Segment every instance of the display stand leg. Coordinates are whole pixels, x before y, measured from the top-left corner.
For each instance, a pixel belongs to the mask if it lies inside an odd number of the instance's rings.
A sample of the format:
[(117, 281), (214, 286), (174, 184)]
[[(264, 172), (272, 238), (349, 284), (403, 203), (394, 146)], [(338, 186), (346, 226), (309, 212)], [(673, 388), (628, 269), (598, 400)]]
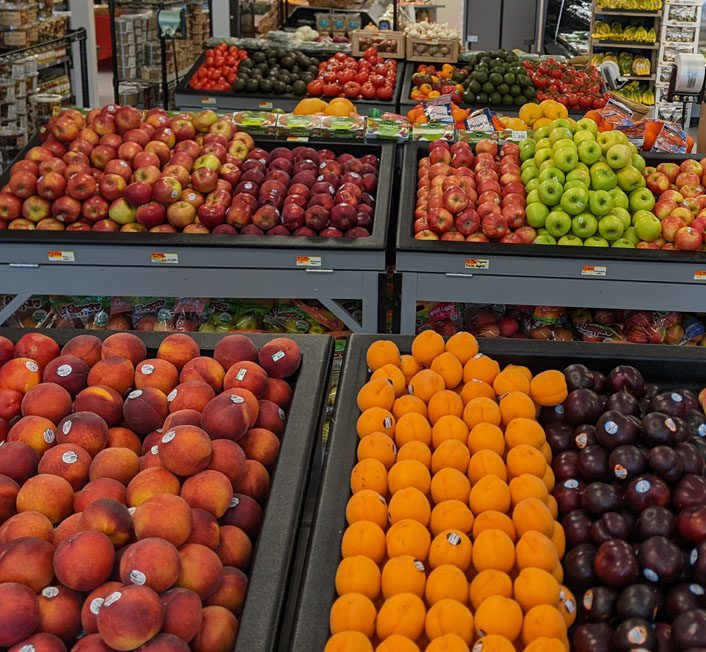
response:
[(414, 335), (416, 328), (417, 279), (417, 274), (411, 273), (402, 273), (402, 280), (401, 302), (400, 309), (400, 333), (406, 335)]
[(23, 293), (18, 293), (10, 302), (0, 309), (0, 325), (4, 324), (32, 295), (28, 291)]
[[(343, 322), (348, 329), (354, 332), (360, 332), (363, 330), (361, 324), (354, 319), (352, 315), (339, 304), (337, 300), (329, 298), (321, 297), (318, 299), (322, 305)], [(365, 314), (365, 307), (363, 309), (363, 314)], [(365, 301), (362, 303), (365, 305)]]

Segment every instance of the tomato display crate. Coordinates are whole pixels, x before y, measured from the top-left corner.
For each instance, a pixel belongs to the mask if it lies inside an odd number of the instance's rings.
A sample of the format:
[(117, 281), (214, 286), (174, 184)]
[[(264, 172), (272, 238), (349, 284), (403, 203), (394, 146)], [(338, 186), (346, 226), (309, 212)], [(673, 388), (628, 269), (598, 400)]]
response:
[[(289, 639), (291, 651), (323, 649), (329, 636), (329, 609), (336, 597), (334, 579), (341, 558), (340, 547), (346, 524), (345, 512), (350, 493), (348, 481), (352, 469), (356, 462), (356, 451), (359, 440), (355, 433), (355, 424), (360, 413), (356, 401), (357, 391), (370, 379), (365, 357), (368, 347), (379, 338), (394, 341), (402, 354), (409, 353), (413, 338), (409, 336), (352, 335), (349, 341), (338, 390), (338, 400), (334, 415), (334, 425), (329, 436), (328, 451), (322, 475), (312, 532), (308, 545), (303, 581)], [(618, 362), (636, 366), (648, 381), (658, 383), (666, 389), (685, 385), (698, 391), (706, 381), (706, 351), (674, 347), (670, 350), (650, 345), (605, 345), (569, 342), (543, 342), (524, 340), (497, 340), (479, 339), (480, 350), (498, 361), (502, 367), (507, 364), (526, 365), (534, 374), (549, 369), (562, 369), (572, 363), (582, 363), (597, 371), (609, 372)]]
[[(274, 108), (282, 109), (286, 112), (291, 112), (301, 100), (309, 96), (296, 96), (292, 94), (286, 94), (262, 96), (255, 93), (236, 93), (232, 91), (203, 91), (190, 88), (189, 81), (199, 68), (205, 59), (205, 52), (175, 88), (175, 104), (178, 109), (188, 111), (206, 109), (210, 108), (220, 112), (240, 110), (270, 110)], [(366, 100), (359, 100), (353, 101), (357, 109), (362, 115), (368, 115), (375, 110), (381, 112), (395, 112), (400, 100), (400, 92), (405, 74), (405, 66), (399, 65), (397, 69), (397, 74), (392, 101)]]
[[(384, 58), (405, 59), (406, 37), (403, 32), (387, 30), (381, 31), (361, 30), (357, 30), (351, 33), (351, 46), (352, 56), (357, 57), (361, 57), (368, 46), (378, 48), (378, 56)], [(395, 42), (396, 48), (394, 51), (380, 51), (378, 43), (388, 41)], [(370, 45), (364, 42), (370, 40)]]
[[(282, 622), (294, 552), (292, 544), (299, 528), (313, 454), (319, 435), (326, 397), (333, 350), (333, 338), (319, 335), (286, 335), (299, 344), (302, 355), (301, 367), (292, 378), (294, 386), (293, 400), (287, 414), (287, 420), (277, 465), (271, 476), (271, 490), (263, 511), (263, 519), (249, 573), (248, 591), (240, 622), (235, 652), (269, 652), (277, 649), (277, 638)], [(88, 334), (83, 330), (53, 330), (0, 328), (0, 334), (15, 342), (27, 332), (41, 332), (50, 336), (61, 346), (73, 337)], [(148, 357), (154, 357), (161, 341), (171, 333), (145, 332), (132, 332), (145, 342)], [(188, 334), (200, 347), (203, 355), (212, 356), (214, 348), (223, 335), (209, 334)], [(250, 338), (259, 348), (277, 335), (248, 334)], [(102, 340), (115, 333), (110, 331), (89, 331)]]

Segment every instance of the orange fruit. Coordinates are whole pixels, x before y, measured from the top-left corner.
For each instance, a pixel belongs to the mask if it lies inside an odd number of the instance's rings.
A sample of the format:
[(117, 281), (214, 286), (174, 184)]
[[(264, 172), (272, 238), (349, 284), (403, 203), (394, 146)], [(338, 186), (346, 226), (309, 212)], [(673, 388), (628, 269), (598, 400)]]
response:
[(438, 504), (447, 500), (458, 500), (467, 503), (471, 487), (470, 483), (465, 473), (453, 468), (443, 468), (432, 477), (431, 484), (431, 494), (433, 502)]
[(474, 539), (473, 550), (473, 564), (476, 570), (480, 571), (489, 569), (498, 570), (505, 573), (509, 573), (515, 565), (515, 546), (512, 539), (504, 532), (498, 529), (485, 529)]
[(538, 605), (543, 604), (555, 605), (559, 602), (560, 585), (552, 575), (546, 571), (538, 568), (527, 567), (522, 569), (514, 580), (514, 598), (520, 605), (525, 612)]
[(430, 468), (432, 456), (430, 448), (420, 441), (410, 441), (402, 446), (398, 451), (397, 456), (397, 461), (401, 462), (405, 460), (414, 460), (423, 464), (426, 468)]
[(384, 408), (376, 407), (371, 407), (363, 412), (358, 419), (357, 424), (357, 431), (360, 438), (373, 432), (382, 432), (392, 437), (394, 435), (395, 419), (392, 413)]
[(395, 432), (395, 441), (398, 448), (411, 441), (418, 441), (428, 446), (431, 444), (431, 426), (425, 417), (419, 414), (413, 412), (401, 416), (396, 425)]
[(537, 448), (524, 444), (520, 444), (510, 449), (507, 454), (506, 461), (508, 472), (511, 477), (516, 477), (524, 473), (530, 473), (542, 479), (546, 471), (547, 463), (542, 454)]
[(436, 393), (431, 398), (428, 405), (428, 409), (429, 419), (432, 424), (436, 424), (440, 419), (448, 415), (452, 415), (456, 417), (462, 417), (464, 406), (461, 397), (454, 391), (448, 389)]
[(516, 555), (517, 565), (519, 569), (530, 567), (539, 568), (553, 574), (559, 562), (557, 552), (551, 540), (542, 533), (535, 531), (529, 531), (522, 535), (516, 545)]
[(382, 570), (381, 581), (382, 594), (387, 599), (395, 595), (403, 593), (411, 593), (420, 597), (424, 596), (426, 581), (424, 564), (410, 555), (401, 555), (390, 559), (386, 562)]
[(383, 604), (379, 611), (377, 621), (377, 635), (383, 641), (395, 633), (416, 641), (422, 634), (424, 630), (426, 612), (424, 604), (419, 596), (409, 593), (401, 593), (388, 598)]
[(466, 534), (457, 530), (445, 530), (438, 534), (431, 543), (429, 550), (429, 564), (431, 568), (435, 568), (443, 564), (450, 564), (456, 566), (465, 572), (470, 567), (472, 556), (472, 543)]
[(450, 439), (443, 442), (435, 448), (431, 461), (431, 469), (432, 473), (437, 473), (443, 469), (448, 468), (455, 469), (466, 474), (470, 460), (470, 453), (465, 443), (455, 439)]
[(375, 622), (377, 614), (375, 607), (370, 599), (360, 593), (348, 593), (338, 598), (331, 607), (329, 619), (331, 634), (347, 631), (358, 631), (370, 638), (375, 634)]
[(463, 377), (463, 369), (462, 365), (459, 361), (452, 353), (444, 352), (437, 356), (431, 363), (430, 368), (440, 374), (444, 381), (447, 389), (452, 389), (458, 386)]
[(471, 652), (517, 652), (515, 646), (505, 637), (497, 635), (487, 635), (479, 638), (473, 648)]
[(374, 601), (379, 597), (381, 589), (381, 573), (376, 563), (368, 557), (359, 555), (342, 559), (336, 572), (335, 583), (337, 594), (342, 595), (350, 593), (359, 593)]
[(473, 398), (465, 407), (462, 418), (471, 431), (477, 425), (481, 423), (490, 423), (498, 426), (501, 422), (501, 415), (499, 406), (491, 399), (484, 397)]
[(381, 462), (388, 471), (396, 460), (396, 447), (394, 442), (387, 434), (377, 432), (364, 436), (359, 442), (357, 450), (357, 458), (359, 462), (368, 459), (373, 459)]
[(483, 478), (490, 475), (494, 475), (504, 481), (507, 481), (507, 471), (504, 463), (501, 457), (496, 453), (490, 450), (481, 450), (471, 456), (468, 467), (468, 475), (472, 484), (476, 484)]
[(377, 492), (369, 489), (365, 489), (353, 494), (347, 503), (346, 512), (346, 519), (348, 524), (360, 521), (367, 521), (374, 522), (382, 528), (386, 527), (388, 522), (387, 517), (388, 508), (385, 499)]
[(575, 597), (567, 587), (561, 584), (559, 594), (559, 600), (557, 607), (564, 618), (567, 628), (572, 626), (575, 621), (577, 614), (577, 606)]
[(522, 629), (523, 615), (519, 604), (513, 600), (500, 595), (491, 595), (482, 602), (475, 612), (475, 626), (477, 634), (481, 636), (492, 634), (498, 634), (512, 641), (518, 638)]
[(469, 595), (471, 604), (476, 611), (480, 605), (488, 598), (492, 596), (499, 596), (507, 598), (512, 598), (512, 580), (507, 574), (497, 570), (491, 569), (479, 571), (469, 585)]
[(546, 486), (542, 480), (536, 476), (524, 473), (514, 478), (510, 481), (509, 485), (513, 506), (515, 506), (526, 498), (534, 498), (538, 499), (546, 504), (546, 501), (549, 496)]
[(523, 372), (519, 371), (517, 368), (510, 365), (498, 373), (493, 380), (493, 389), (497, 395), (501, 395), (515, 392), (519, 392), (528, 395), (530, 390), (530, 381)]
[(568, 392), (565, 376), (561, 371), (555, 370), (547, 370), (536, 375), (532, 380), (530, 386), (530, 393), (536, 404), (543, 406), (555, 406), (560, 404), (567, 398)]
[(431, 478), (428, 468), (419, 461), (412, 459), (408, 459), (397, 462), (390, 470), (387, 477), (387, 481), (390, 493), (393, 494), (399, 490), (409, 486), (415, 487), (425, 494), (428, 494), (430, 488)]
[(439, 418), (432, 426), (432, 444), (435, 448), (439, 447), (442, 443), (448, 440), (456, 440), (466, 445), (469, 430), (464, 421), (457, 416), (447, 415)]
[(350, 483), (352, 492), (356, 493), (365, 489), (369, 489), (374, 491), (381, 495), (387, 494), (388, 474), (383, 464), (377, 460), (373, 459), (366, 459), (357, 463), (353, 468), (351, 474)]
[(357, 404), (361, 412), (373, 407), (378, 407), (387, 410), (391, 409), (396, 398), (393, 386), (386, 380), (382, 378), (371, 379), (371, 380), (360, 388), (357, 395)]
[(386, 519), (388, 510), (389, 512), (390, 525), (406, 519), (411, 519), (420, 523), (426, 527), (429, 521), (431, 513), (431, 508), (425, 495), (418, 489), (414, 487), (406, 487), (394, 493), (391, 498), (386, 513)]
[(483, 397), (494, 400), (496, 397), (494, 390), (488, 383), (477, 379), (472, 379), (466, 382), (465, 382), (459, 393), (459, 394), (465, 406), (472, 398)]
[(421, 561), (425, 561), (430, 549), (431, 537), (429, 532), (425, 526), (414, 520), (410, 519), (404, 519), (390, 526), (386, 534), (386, 548), (388, 558), (404, 555), (409, 555)]
[(377, 564), (381, 563), (384, 558), (386, 550), (385, 534), (379, 526), (373, 523), (364, 521), (359, 521), (349, 526), (344, 533), (342, 540), (341, 547), (342, 557), (344, 558), (362, 555), (370, 558)]
[(461, 364), (465, 364), (470, 358), (477, 354), (478, 350), (478, 343), (475, 337), (471, 334), (467, 332), (459, 332), (450, 337), (447, 341), (445, 347), (445, 351), (453, 354), (458, 359)]
[(396, 399), (393, 405), (392, 410), (393, 416), (397, 419), (401, 418), (404, 414), (411, 413), (417, 413), (427, 418), (428, 412), (426, 403), (419, 398), (408, 394), (406, 394)]
[(416, 643), (405, 637), (400, 635), (394, 634), (381, 642), (375, 650), (375, 652), (420, 652), (420, 650)]
[(469, 499), (469, 505), (472, 511), (476, 516), (485, 511), (492, 510), (504, 513), (509, 511), (511, 503), (511, 497), (509, 489), (506, 483), (495, 475), (489, 475), (480, 479), (472, 488)]
[(428, 605), (432, 605), (444, 599), (452, 599), (464, 604), (468, 603), (469, 591), (468, 582), (463, 571), (457, 567), (451, 564), (443, 564), (433, 569), (427, 578), (425, 590), (425, 598)]
[(395, 393), (395, 397), (400, 397), (406, 393), (406, 383), (404, 375), (398, 366), (391, 364), (386, 364), (381, 367), (372, 373), (370, 381), (382, 379), (389, 383), (392, 387)]
[(408, 384), (412, 377), (417, 373), (422, 370), (422, 366), (418, 363), (412, 355), (406, 354), (401, 356), (399, 367), (405, 378), (405, 383)]
[(440, 391), (444, 390), (445, 386), (443, 378), (436, 372), (430, 369), (424, 369), (413, 376), (408, 385), (408, 390), (410, 394), (416, 396), (428, 404), (433, 395)]
[(546, 439), (544, 431), (541, 425), (533, 418), (517, 417), (508, 423), (505, 430), (505, 438), (508, 447), (512, 448), (519, 445), (524, 444), (540, 449), (546, 443)]
[(324, 652), (373, 652), (373, 647), (368, 637), (361, 633), (356, 631), (348, 631), (335, 634), (327, 642)]
[(516, 418), (526, 418), (530, 419), (534, 417), (536, 413), (536, 408), (534, 403), (530, 397), (521, 392), (513, 391), (502, 396), (499, 402), (501, 414), (502, 423), (506, 425)]
[(536, 531), (541, 533), (550, 538), (552, 537), (555, 522), (547, 506), (540, 500), (536, 498), (526, 498), (518, 503), (513, 510), (512, 517), (517, 533), (521, 536), (527, 532), (532, 531)]
[(432, 640), (425, 649), (425, 652), (468, 652), (469, 648), (463, 638), (455, 634), (449, 633)]
[(545, 604), (540, 604), (530, 609), (525, 615), (522, 628), (522, 637), (525, 644), (528, 644), (540, 637), (545, 636), (551, 638), (557, 638), (563, 641), (567, 641), (567, 629), (566, 624), (562, 615), (556, 607)]
[(492, 387), (495, 376), (500, 372), (499, 364), (491, 358), (481, 353), (477, 353), (464, 364), (463, 373), (463, 381), (466, 383), (473, 379), (481, 380)]
[(563, 558), (565, 551), (566, 545), (565, 534), (564, 530), (562, 526), (559, 522), (555, 521), (553, 534), (550, 538), (554, 546), (556, 551), (559, 558)]
[(496, 425), (489, 423), (479, 423), (470, 430), (467, 441), (467, 445), (472, 455), (482, 450), (490, 450), (502, 457), (505, 453), (505, 438), (501, 429)]
[(445, 344), (442, 336), (432, 330), (427, 330), (418, 334), (414, 339), (411, 346), (411, 353), (415, 360), (421, 365), (425, 367), (429, 367), (435, 358), (445, 352)]
[(448, 500), (438, 504), (433, 508), (430, 519), (430, 529), (433, 536), (436, 536), (445, 530), (453, 529), (469, 534), (474, 524), (474, 518), (473, 514), (466, 504), (457, 500)]
[(428, 639), (433, 640), (448, 634), (454, 634), (460, 637), (467, 645), (471, 643), (474, 633), (473, 616), (469, 609), (460, 602), (450, 599), (442, 599), (431, 606), (426, 615), (425, 628)]
[(473, 535), (474, 541), (484, 530), (499, 530), (505, 533), (514, 541), (516, 540), (516, 531), (513, 523), (510, 517), (503, 513), (493, 510), (487, 510), (478, 515), (473, 524)]
[(397, 346), (394, 342), (387, 340), (379, 340), (370, 345), (366, 354), (366, 360), (368, 368), (373, 372), (387, 364), (391, 364), (399, 367), (401, 358), (399, 350)]
[(552, 638), (541, 636), (535, 639), (524, 648), (524, 652), (566, 652), (567, 648), (566, 644), (561, 640), (557, 638)]

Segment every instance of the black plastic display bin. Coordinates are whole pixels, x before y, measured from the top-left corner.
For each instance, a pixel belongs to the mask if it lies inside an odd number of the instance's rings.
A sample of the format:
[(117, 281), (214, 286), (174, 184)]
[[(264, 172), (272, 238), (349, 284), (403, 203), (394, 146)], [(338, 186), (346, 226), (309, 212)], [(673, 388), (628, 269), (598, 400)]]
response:
[[(309, 335), (287, 335), (301, 346), (302, 364), (294, 379), (294, 392), (285, 431), (281, 439), (280, 457), (272, 478), (270, 495), (264, 510), (262, 527), (259, 535), (250, 569), (248, 591), (235, 648), (235, 652), (271, 652), (276, 649), (283, 609), (288, 598), (289, 578), (294, 552), (294, 544), (301, 519), (306, 487), (308, 482), (314, 449), (320, 432), (333, 350), (333, 339), (327, 336)], [(53, 337), (61, 346), (76, 335), (92, 334), (104, 339), (113, 333), (108, 331), (56, 330), (36, 330)], [(190, 334), (205, 355), (212, 355), (214, 347), (223, 336), (208, 334)], [(169, 333), (141, 332), (136, 333), (146, 344), (149, 358), (154, 356), (160, 343)], [(15, 341), (30, 330), (1, 328), (0, 335)], [(250, 338), (259, 347), (278, 335), (250, 334)]]
[[(357, 391), (370, 378), (366, 363), (366, 352), (370, 344), (382, 337), (369, 335), (352, 335), (349, 342), (337, 394), (338, 398), (316, 509), (312, 534), (308, 546), (307, 561), (288, 648), (292, 652), (322, 652), (329, 636), (329, 610), (335, 598), (335, 574), (341, 558), (340, 545), (346, 525), (345, 512), (350, 493), (349, 482), (350, 473), (356, 462), (357, 437), (355, 424), (359, 415), (356, 400)], [(535, 373), (548, 369), (562, 369), (569, 364), (579, 362), (606, 373), (617, 364), (634, 364), (648, 380), (669, 387), (684, 386), (697, 390), (706, 385), (706, 351), (692, 347), (636, 345), (612, 345), (514, 340), (498, 340), (480, 339), (481, 352), (493, 357), (503, 366), (510, 363), (525, 365)], [(401, 353), (409, 353), (412, 340), (410, 336), (382, 336), (398, 344)]]

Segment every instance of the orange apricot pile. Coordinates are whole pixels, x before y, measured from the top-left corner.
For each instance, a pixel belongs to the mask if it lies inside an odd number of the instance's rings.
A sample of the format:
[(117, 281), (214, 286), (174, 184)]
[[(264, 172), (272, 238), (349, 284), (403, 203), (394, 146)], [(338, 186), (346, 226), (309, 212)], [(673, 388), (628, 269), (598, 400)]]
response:
[(425, 331), (412, 340), (411, 353), (402, 355), (393, 341), (377, 340), (366, 351), (371, 377), (356, 395), (360, 414), (356, 426), (358, 436), (357, 463), (349, 476), (352, 493), (345, 512), (347, 521), (335, 583), (338, 596), (330, 611), (330, 637), (324, 652), (522, 652), (569, 650), (567, 630), (575, 618), (575, 600), (563, 583), (564, 532), (557, 520), (550, 447), (536, 418), (539, 407), (559, 405), (568, 395), (563, 373), (550, 370), (533, 375), (527, 367), (501, 364), (480, 352), (476, 339), (470, 333), (458, 333), (446, 341), (434, 331)]

